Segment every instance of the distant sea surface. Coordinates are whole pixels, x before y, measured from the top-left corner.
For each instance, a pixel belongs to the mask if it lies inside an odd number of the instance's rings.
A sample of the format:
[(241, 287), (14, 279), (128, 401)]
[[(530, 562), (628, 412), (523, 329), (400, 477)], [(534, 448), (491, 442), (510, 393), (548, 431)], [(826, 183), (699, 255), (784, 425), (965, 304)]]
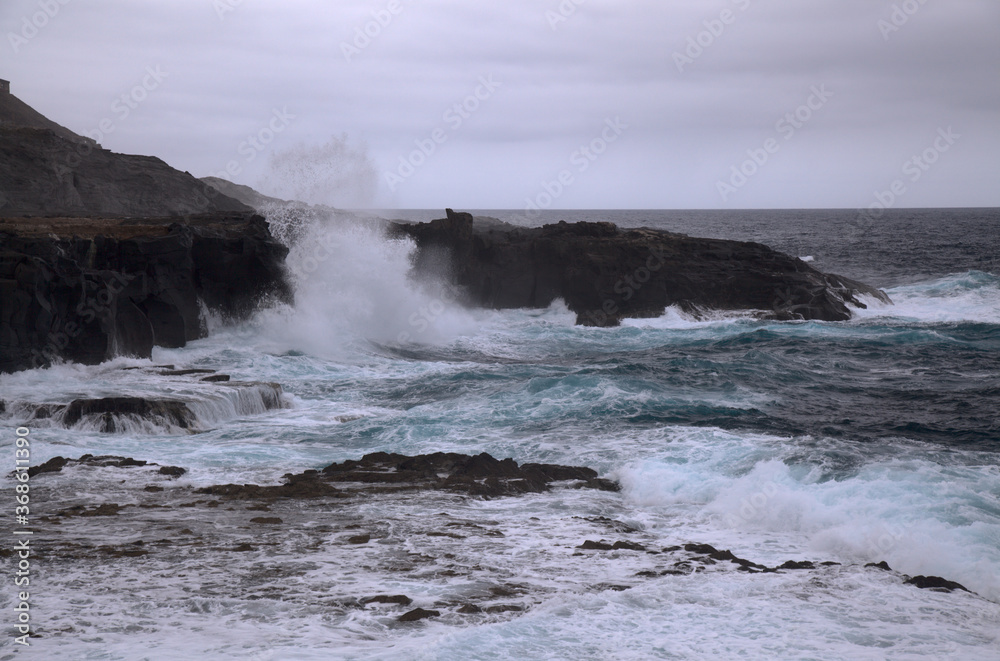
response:
[[(234, 328), (212, 319), (212, 335), (181, 349), (156, 349), (153, 361), (121, 359), (95, 367), (64, 365), (2, 377), (0, 400), (58, 402), (81, 396), (173, 392), (173, 381), (122, 367), (159, 364), (220, 369), (238, 379), (282, 383), (292, 408), (262, 413), (206, 416), (201, 433), (110, 434), (38, 424), (33, 464), (57, 455), (116, 454), (190, 469), (178, 484), (276, 483), (281, 475), (377, 452), (489, 452), (498, 458), (588, 466), (623, 484), (621, 494), (573, 490), (491, 501), (371, 503), (359, 520), (394, 521), (388, 537), (435, 561), (389, 576), (374, 570), (391, 545), (372, 544), (355, 562), (343, 562), (341, 546), (297, 557), (236, 554), (222, 575), (204, 567), (196, 553), (168, 559), (174, 578), (150, 580), (150, 560), (99, 567), (84, 560), (48, 569), (37, 596), (52, 659), (704, 659), (1000, 659), (1000, 209), (893, 209), (874, 219), (852, 210), (708, 211), (544, 211), (529, 219), (516, 210), (462, 210), (521, 224), (607, 220), (624, 227), (652, 227), (698, 236), (755, 241), (886, 290), (895, 305), (872, 301), (849, 322), (768, 322), (732, 314), (696, 321), (671, 308), (659, 319), (629, 320), (617, 329), (583, 328), (560, 302), (545, 310), (466, 310), (452, 304), (438, 283), (412, 283), (407, 277), (412, 244), (387, 241), (341, 217), (310, 227), (288, 257), (299, 273), (295, 306), (262, 310), (252, 322)], [(770, 566), (792, 559), (840, 563), (815, 572), (756, 575), (724, 571), (636, 578), (656, 557), (575, 553), (585, 539), (625, 540), (607, 521), (648, 549), (703, 542)], [(404, 628), (378, 609), (331, 610), (318, 604), (370, 594), (407, 594), (427, 609), (499, 585), (512, 586), (526, 610), (469, 618), (444, 616)], [(489, 520), (503, 535), (488, 539), (416, 535), (412, 527), (444, 512), (467, 521)], [(936, 575), (965, 585), (972, 593), (922, 591), (864, 564), (883, 561), (906, 575)], [(259, 574), (270, 567), (282, 599), (262, 598)], [(444, 211), (381, 211), (381, 217), (428, 221)], [(81, 475), (51, 477), (59, 488), (86, 490)], [(117, 482), (107, 479), (94, 497), (115, 500)], [(445, 562), (466, 562), (472, 574), (449, 574)], [(331, 254), (317, 260), (314, 245), (330, 236)], [(279, 237), (288, 232), (282, 218), (270, 218)], [(10, 613), (11, 590), (3, 591), (0, 608)]]

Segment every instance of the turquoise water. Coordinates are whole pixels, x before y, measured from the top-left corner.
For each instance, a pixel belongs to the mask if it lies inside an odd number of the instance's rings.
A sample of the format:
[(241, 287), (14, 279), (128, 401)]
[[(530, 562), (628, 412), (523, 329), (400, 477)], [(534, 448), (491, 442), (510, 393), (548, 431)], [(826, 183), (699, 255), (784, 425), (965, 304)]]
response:
[[(581, 328), (560, 302), (545, 310), (484, 311), (459, 309), (442, 283), (408, 280), (410, 243), (386, 241), (370, 230), (333, 223), (317, 228), (292, 250), (292, 264), (302, 266), (318, 240), (332, 247), (331, 256), (300, 272), (295, 306), (261, 311), (251, 323), (229, 328), (212, 319), (212, 336), (177, 350), (157, 350), (152, 361), (121, 359), (96, 367), (65, 365), (3, 377), (0, 399), (55, 402), (82, 395), (173, 392), (202, 402), (201, 433), (106, 434), (41, 426), (33, 430), (37, 462), (56, 455), (117, 454), (189, 468), (181, 483), (196, 486), (229, 482), (277, 483), (281, 475), (381, 450), (404, 453), (452, 451), (592, 467), (623, 485), (620, 495), (569, 490), (517, 499), (454, 502), (440, 497), (369, 503), (355, 515), (391, 523), (389, 535), (422, 553), (454, 556), (526, 589), (529, 610), (472, 620), (448, 616), (409, 628), (394, 627), (390, 614), (369, 610), (335, 614), (315, 607), (317, 594), (404, 593), (426, 608), (454, 593), (473, 593), (477, 586), (433, 572), (391, 579), (345, 560), (335, 548), (284, 561), (310, 564), (283, 600), (260, 602), (236, 586), (202, 597), (190, 589), (253, 571), (252, 564), (210, 569), (186, 561), (95, 567), (78, 563), (52, 574), (38, 599), (54, 630), (71, 625), (77, 634), (52, 636), (52, 658), (433, 659), (620, 658), (1000, 658), (1000, 279), (997, 211), (897, 211), (879, 227), (858, 227), (847, 212), (551, 212), (572, 221), (604, 215), (620, 223), (758, 240), (812, 259), (815, 266), (886, 287), (896, 305), (872, 304), (848, 323), (762, 322), (738, 314), (697, 321), (672, 308), (660, 319), (633, 320), (616, 329)], [(625, 555), (576, 557), (569, 551), (586, 539), (620, 539), (587, 521), (597, 516), (625, 523), (647, 547), (704, 542), (770, 566), (791, 559), (842, 562), (823, 571), (757, 576), (718, 571), (635, 581), (649, 561)], [(210, 399), (207, 391), (120, 367), (162, 364), (219, 369), (238, 379), (281, 382), (290, 408), (264, 412)], [(441, 513), (495, 523), (503, 538), (422, 538), (415, 530)], [(962, 583), (975, 594), (922, 591), (863, 564), (885, 560), (899, 572), (940, 576)], [(115, 499), (113, 476), (98, 472), (86, 479), (58, 475), (55, 484)], [(628, 583), (629, 590), (596, 589), (607, 583)], [(390, 550), (372, 547), (372, 564)]]

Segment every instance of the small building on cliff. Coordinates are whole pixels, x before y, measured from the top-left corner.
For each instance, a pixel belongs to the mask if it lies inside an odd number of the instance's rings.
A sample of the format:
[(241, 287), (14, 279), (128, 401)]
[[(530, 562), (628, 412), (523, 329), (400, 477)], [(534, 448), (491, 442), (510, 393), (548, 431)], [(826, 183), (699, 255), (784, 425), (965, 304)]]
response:
[(10, 83), (6, 80), (0, 79), (0, 95), (6, 95), (10, 94)]

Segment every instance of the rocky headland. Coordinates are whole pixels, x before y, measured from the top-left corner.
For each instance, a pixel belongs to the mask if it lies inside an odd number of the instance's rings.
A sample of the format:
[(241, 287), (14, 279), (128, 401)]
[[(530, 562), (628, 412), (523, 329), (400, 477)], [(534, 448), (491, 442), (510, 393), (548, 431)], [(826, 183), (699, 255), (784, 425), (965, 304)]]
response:
[(153, 346), (178, 347), (206, 335), (200, 304), (224, 316), (237, 319), (247, 317), (261, 300), (271, 297), (290, 301), (291, 291), (284, 274), (284, 258), (289, 250), (272, 238), (265, 220), (251, 212), (217, 213), (189, 217), (182, 222), (172, 218), (0, 218), (0, 373), (44, 366), (57, 358), (93, 365), (120, 355), (149, 358)]
[(291, 300), (291, 289), (283, 273), (287, 249), (272, 237), (267, 222), (250, 207), (154, 157), (116, 154), (48, 119), (10, 94), (0, 94), (0, 373), (44, 366), (57, 359), (93, 364), (118, 356), (150, 357), (153, 346), (179, 347), (206, 334), (201, 306), (228, 318), (245, 318), (260, 301), (269, 298)]
[(800, 260), (757, 243), (697, 238), (655, 229), (623, 229), (606, 222), (556, 223), (533, 229), (499, 222), (478, 222), (470, 214), (448, 211), (447, 217), (426, 223), (392, 223), (391, 235), (413, 237), (419, 248), (415, 268), (419, 272), (443, 275), (461, 287), (468, 303), (493, 308), (544, 308), (560, 297), (577, 316), (577, 324), (614, 327), (624, 318), (658, 317), (670, 306), (677, 306), (695, 316), (712, 311), (751, 311), (764, 319), (844, 321), (852, 317), (851, 308), (865, 308), (861, 295), (890, 303), (883, 291), (841, 276), (822, 273)]
[[(291, 208), (308, 222), (318, 209), (271, 198), (223, 180), (199, 180), (152, 157), (116, 154), (48, 119), (10, 94), (0, 94), (0, 373), (42, 366), (59, 359), (95, 364), (119, 355), (149, 357), (153, 346), (178, 347), (205, 334), (200, 305), (231, 319), (245, 318), (261, 301), (292, 299), (283, 264), (289, 249), (277, 241), (255, 208)], [(672, 305), (696, 316), (712, 311), (748, 311), (763, 319), (840, 321), (852, 318), (851, 308), (863, 308), (862, 295), (888, 302), (885, 293), (849, 278), (822, 273), (800, 260), (755, 243), (696, 238), (654, 229), (621, 229), (610, 223), (560, 223), (534, 228), (474, 220), (470, 214), (447, 211), (447, 217), (427, 223), (387, 222), (389, 236), (412, 238), (418, 247), (414, 272), (444, 277), (459, 288), (464, 303), (492, 308), (543, 308), (562, 298), (583, 325), (612, 326), (629, 317), (656, 317)]]

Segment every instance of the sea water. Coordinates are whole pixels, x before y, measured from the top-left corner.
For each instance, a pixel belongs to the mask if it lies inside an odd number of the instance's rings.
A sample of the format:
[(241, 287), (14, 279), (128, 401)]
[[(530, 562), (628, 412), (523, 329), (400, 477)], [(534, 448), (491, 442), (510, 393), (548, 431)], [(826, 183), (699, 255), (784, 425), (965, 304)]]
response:
[[(372, 544), (352, 555), (335, 543), (272, 555), (234, 554), (221, 564), (199, 554), (64, 562), (38, 557), (32, 611), (42, 635), (29, 650), (15, 650), (9, 637), (0, 642), (0, 659), (564, 659), (569, 658), (1000, 659), (1000, 214), (995, 210), (894, 210), (875, 222), (848, 211), (713, 212), (571, 211), (525, 215), (501, 210), (475, 212), (518, 223), (593, 220), (764, 243), (807, 260), (815, 267), (885, 287), (895, 305), (872, 302), (849, 322), (769, 322), (736, 313), (693, 319), (679, 310), (605, 329), (579, 327), (560, 300), (545, 310), (467, 310), (443, 282), (410, 278), (411, 241), (385, 239), (373, 226), (335, 217), (302, 229), (289, 258), (295, 280), (296, 304), (266, 309), (237, 327), (210, 318), (211, 336), (180, 349), (155, 349), (152, 361), (121, 358), (95, 367), (67, 364), (2, 376), (3, 423), (12, 433), (21, 403), (63, 403), (82, 396), (145, 395), (189, 400), (198, 417), (197, 434), (164, 426), (113, 434), (37, 421), (32, 425), (33, 465), (56, 455), (113, 454), (189, 469), (175, 484), (279, 483), (281, 476), (378, 451), (490, 453), (498, 458), (588, 466), (623, 485), (620, 494), (570, 489), (487, 501), (436, 494), (372, 500), (346, 513), (417, 554), (436, 559), (423, 571), (386, 575), (395, 546)], [(658, 568), (655, 557), (625, 551), (585, 555), (574, 550), (586, 539), (629, 539), (650, 549), (703, 542), (770, 567), (791, 559), (840, 563), (812, 571), (757, 575), (721, 570), (638, 579), (640, 572)], [(401, 627), (391, 609), (335, 607), (336, 600), (375, 594), (407, 594), (418, 607), (479, 594), (506, 585), (526, 610), (465, 618), (452, 614)], [(120, 470), (77, 467), (34, 479), (55, 498), (124, 503), (143, 481)], [(281, 383), (287, 408), (267, 411), (254, 399), (142, 369), (161, 364), (222, 370), (237, 380)], [(939, 575), (972, 591), (941, 593), (904, 585), (899, 575), (864, 566), (882, 560), (904, 575)], [(106, 520), (78, 534), (124, 544), (135, 534)], [(473, 532), (454, 537), (425, 535), (446, 517)], [(446, 559), (472, 570), (458, 578), (440, 570)], [(381, 215), (421, 220), (441, 214), (396, 211)], [(0, 591), (0, 610), (13, 612), (13, 588)], [(289, 231), (274, 215), (275, 234)]]

